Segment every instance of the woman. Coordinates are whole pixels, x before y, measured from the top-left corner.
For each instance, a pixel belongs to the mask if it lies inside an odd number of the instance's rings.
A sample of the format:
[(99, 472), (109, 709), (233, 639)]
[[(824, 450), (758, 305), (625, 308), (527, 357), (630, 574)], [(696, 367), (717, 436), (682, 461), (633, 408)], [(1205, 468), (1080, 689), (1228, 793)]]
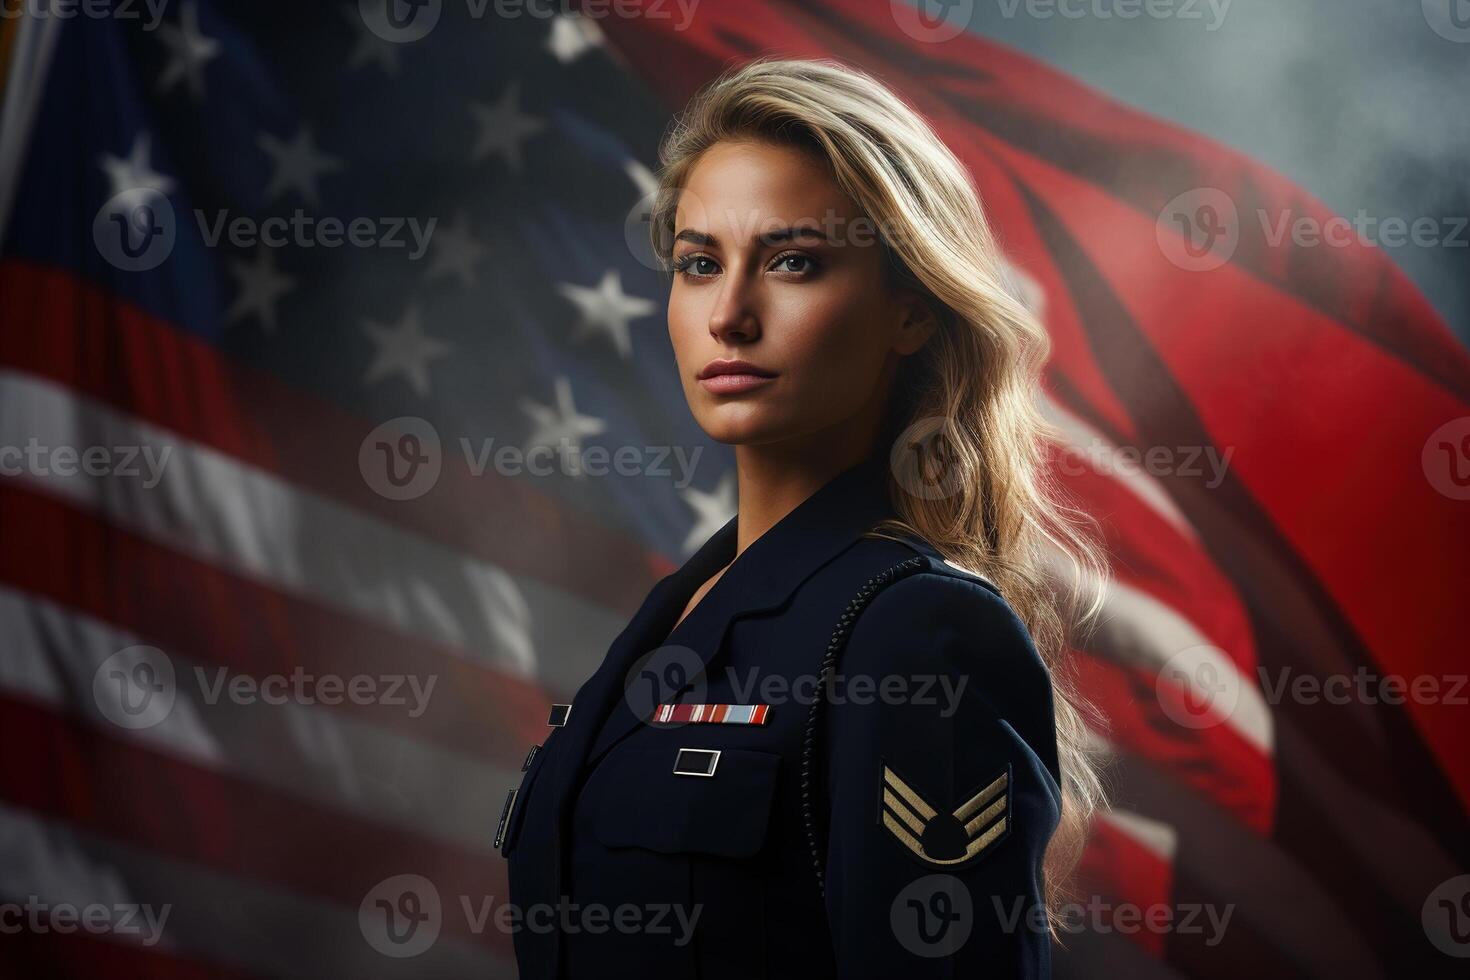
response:
[[(1056, 668), (1078, 583), (1096, 579), (1096, 557), (1043, 480), (1044, 429), (1035, 404), (1046, 334), (1004, 286), (1001, 262), (966, 171), (917, 114), (870, 76), (832, 62), (759, 59), (718, 79), (695, 99), (666, 138), (653, 220), (655, 244), (674, 272), (667, 319), (690, 411), (710, 438), (735, 446), (740, 511), (678, 570), (658, 583), (570, 706), (554, 706), (545, 745), (533, 750), (497, 830), (520, 920), (514, 941), (522, 977), (739, 977), (1048, 976), (1049, 901), (1073, 863), (1099, 786), (1085, 755), (1079, 712)], [(1050, 571), (1061, 558), (1076, 571), (1069, 589)]]

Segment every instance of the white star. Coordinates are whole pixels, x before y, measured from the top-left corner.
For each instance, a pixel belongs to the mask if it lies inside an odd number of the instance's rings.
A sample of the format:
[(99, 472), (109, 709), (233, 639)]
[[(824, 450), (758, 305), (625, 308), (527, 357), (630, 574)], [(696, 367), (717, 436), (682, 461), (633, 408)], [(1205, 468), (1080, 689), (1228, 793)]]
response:
[(571, 465), (572, 476), (580, 478), (583, 474), (579, 461), (582, 450), (581, 437), (600, 434), (606, 427), (604, 422), (593, 417), (578, 414), (574, 405), (570, 380), (562, 375), (554, 380), (556, 407), (546, 406), (527, 398), (520, 399), (521, 407), (532, 420), (534, 427), (527, 444), (527, 453), (533, 447), (543, 446), (564, 452), (575, 461)]
[(512, 80), (504, 94), (493, 106), (475, 102), (469, 103), (469, 111), (474, 116), (477, 127), (476, 141), (471, 155), (477, 163), (493, 153), (502, 153), (511, 169), (518, 172), (521, 168), (521, 142), (526, 138), (545, 129), (545, 121), (521, 113), (519, 107), (519, 80)]
[(355, 5), (341, 8), (341, 13), (357, 31), (356, 44), (349, 58), (349, 68), (357, 68), (365, 64), (376, 62), (389, 76), (396, 76), (399, 71), (399, 45), (380, 36), (372, 31)]
[(150, 160), (150, 136), (140, 131), (135, 137), (128, 158), (120, 158), (104, 153), (98, 163), (106, 174), (111, 184), (109, 198), (125, 191), (141, 188), (152, 189), (163, 195), (169, 194), (175, 186), (174, 180), (152, 170)]
[(431, 263), (426, 275), (430, 281), (452, 273), (458, 276), (465, 286), (470, 287), (477, 284), (476, 264), (486, 255), (486, 248), (472, 237), (466, 214), (461, 210), (456, 216), (454, 224), (449, 227), (437, 227), (430, 241), (432, 252)]
[(376, 347), (375, 358), (364, 377), (364, 383), (372, 383), (394, 373), (402, 373), (419, 396), (428, 396), (430, 389), (428, 366), (430, 360), (447, 355), (453, 349), (448, 345), (424, 334), (417, 307), (411, 304), (397, 324), (387, 325), (369, 321), (363, 321), (363, 327)]
[(234, 257), (228, 261), (229, 271), (239, 288), (234, 303), (224, 317), (229, 324), (251, 314), (256, 315), (266, 333), (273, 333), (277, 327), (276, 304), (281, 297), (295, 287), (296, 279), (277, 271), (274, 251), (263, 246), (256, 250), (253, 264)]
[(692, 552), (728, 522), (737, 512), (737, 490), (734, 470), (723, 475), (714, 491), (707, 493), (691, 485), (680, 492), (684, 500), (696, 514), (696, 521), (686, 537), (683, 547), (686, 553)]
[(319, 203), (318, 180), (322, 175), (343, 170), (342, 160), (322, 152), (316, 147), (311, 127), (305, 124), (289, 144), (269, 133), (262, 132), (258, 138), (258, 144), (273, 160), (275, 171), (265, 193), (267, 198), (274, 199), (288, 189), (294, 189), (310, 204), (314, 206)]
[(655, 302), (623, 293), (618, 270), (608, 270), (595, 289), (568, 283), (558, 283), (557, 288), (560, 293), (577, 306), (581, 314), (577, 337), (600, 331), (610, 336), (619, 352), (625, 359), (631, 355), (631, 341), (628, 321), (654, 312), (659, 308)]
[(221, 52), (219, 42), (202, 34), (199, 25), (197, 3), (188, 3), (182, 7), (177, 25), (164, 22), (158, 26), (159, 38), (168, 50), (169, 60), (155, 87), (161, 93), (168, 92), (181, 80), (185, 80), (191, 97), (197, 102), (204, 99), (204, 66)]
[(552, 29), (547, 42), (547, 48), (562, 64), (570, 64), (587, 51), (601, 44), (603, 40), (601, 31), (592, 20), (576, 15), (557, 15), (552, 22)]

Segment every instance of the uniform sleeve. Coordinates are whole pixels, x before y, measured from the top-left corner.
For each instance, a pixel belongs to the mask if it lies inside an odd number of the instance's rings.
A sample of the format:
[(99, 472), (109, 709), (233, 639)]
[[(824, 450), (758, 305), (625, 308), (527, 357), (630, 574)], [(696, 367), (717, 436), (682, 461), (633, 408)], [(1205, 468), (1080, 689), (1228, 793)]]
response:
[(1061, 813), (1050, 678), (1020, 620), (1003, 600), (978, 582), (923, 572), (886, 587), (859, 616), (830, 690), (824, 749), (829, 812), (826, 871), (826, 904), (839, 973), (843, 977), (1049, 977), (1050, 943), (1043, 911), (1042, 858)]

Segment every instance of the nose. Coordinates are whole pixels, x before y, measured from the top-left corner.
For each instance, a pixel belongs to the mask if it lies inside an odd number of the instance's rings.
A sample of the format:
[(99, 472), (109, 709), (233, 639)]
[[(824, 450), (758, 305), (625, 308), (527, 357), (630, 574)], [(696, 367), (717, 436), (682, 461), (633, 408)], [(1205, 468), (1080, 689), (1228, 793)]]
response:
[(710, 314), (709, 331), (712, 338), (723, 346), (752, 342), (760, 336), (759, 320), (755, 308), (754, 288), (739, 277), (727, 272), (720, 285), (721, 291)]

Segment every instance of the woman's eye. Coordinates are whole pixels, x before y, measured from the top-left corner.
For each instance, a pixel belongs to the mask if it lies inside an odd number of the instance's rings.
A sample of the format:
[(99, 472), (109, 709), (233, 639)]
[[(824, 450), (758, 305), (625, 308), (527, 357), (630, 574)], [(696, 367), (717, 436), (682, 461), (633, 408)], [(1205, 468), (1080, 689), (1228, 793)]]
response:
[[(800, 274), (805, 274), (814, 271), (816, 266), (815, 261), (809, 256), (798, 253), (794, 253), (778, 257), (773, 265), (782, 271)], [(795, 267), (788, 265), (788, 263), (798, 263)]]
[(674, 265), (675, 271), (679, 273), (700, 278), (707, 277), (713, 273), (714, 260), (706, 256), (694, 255), (686, 255), (677, 260)]

